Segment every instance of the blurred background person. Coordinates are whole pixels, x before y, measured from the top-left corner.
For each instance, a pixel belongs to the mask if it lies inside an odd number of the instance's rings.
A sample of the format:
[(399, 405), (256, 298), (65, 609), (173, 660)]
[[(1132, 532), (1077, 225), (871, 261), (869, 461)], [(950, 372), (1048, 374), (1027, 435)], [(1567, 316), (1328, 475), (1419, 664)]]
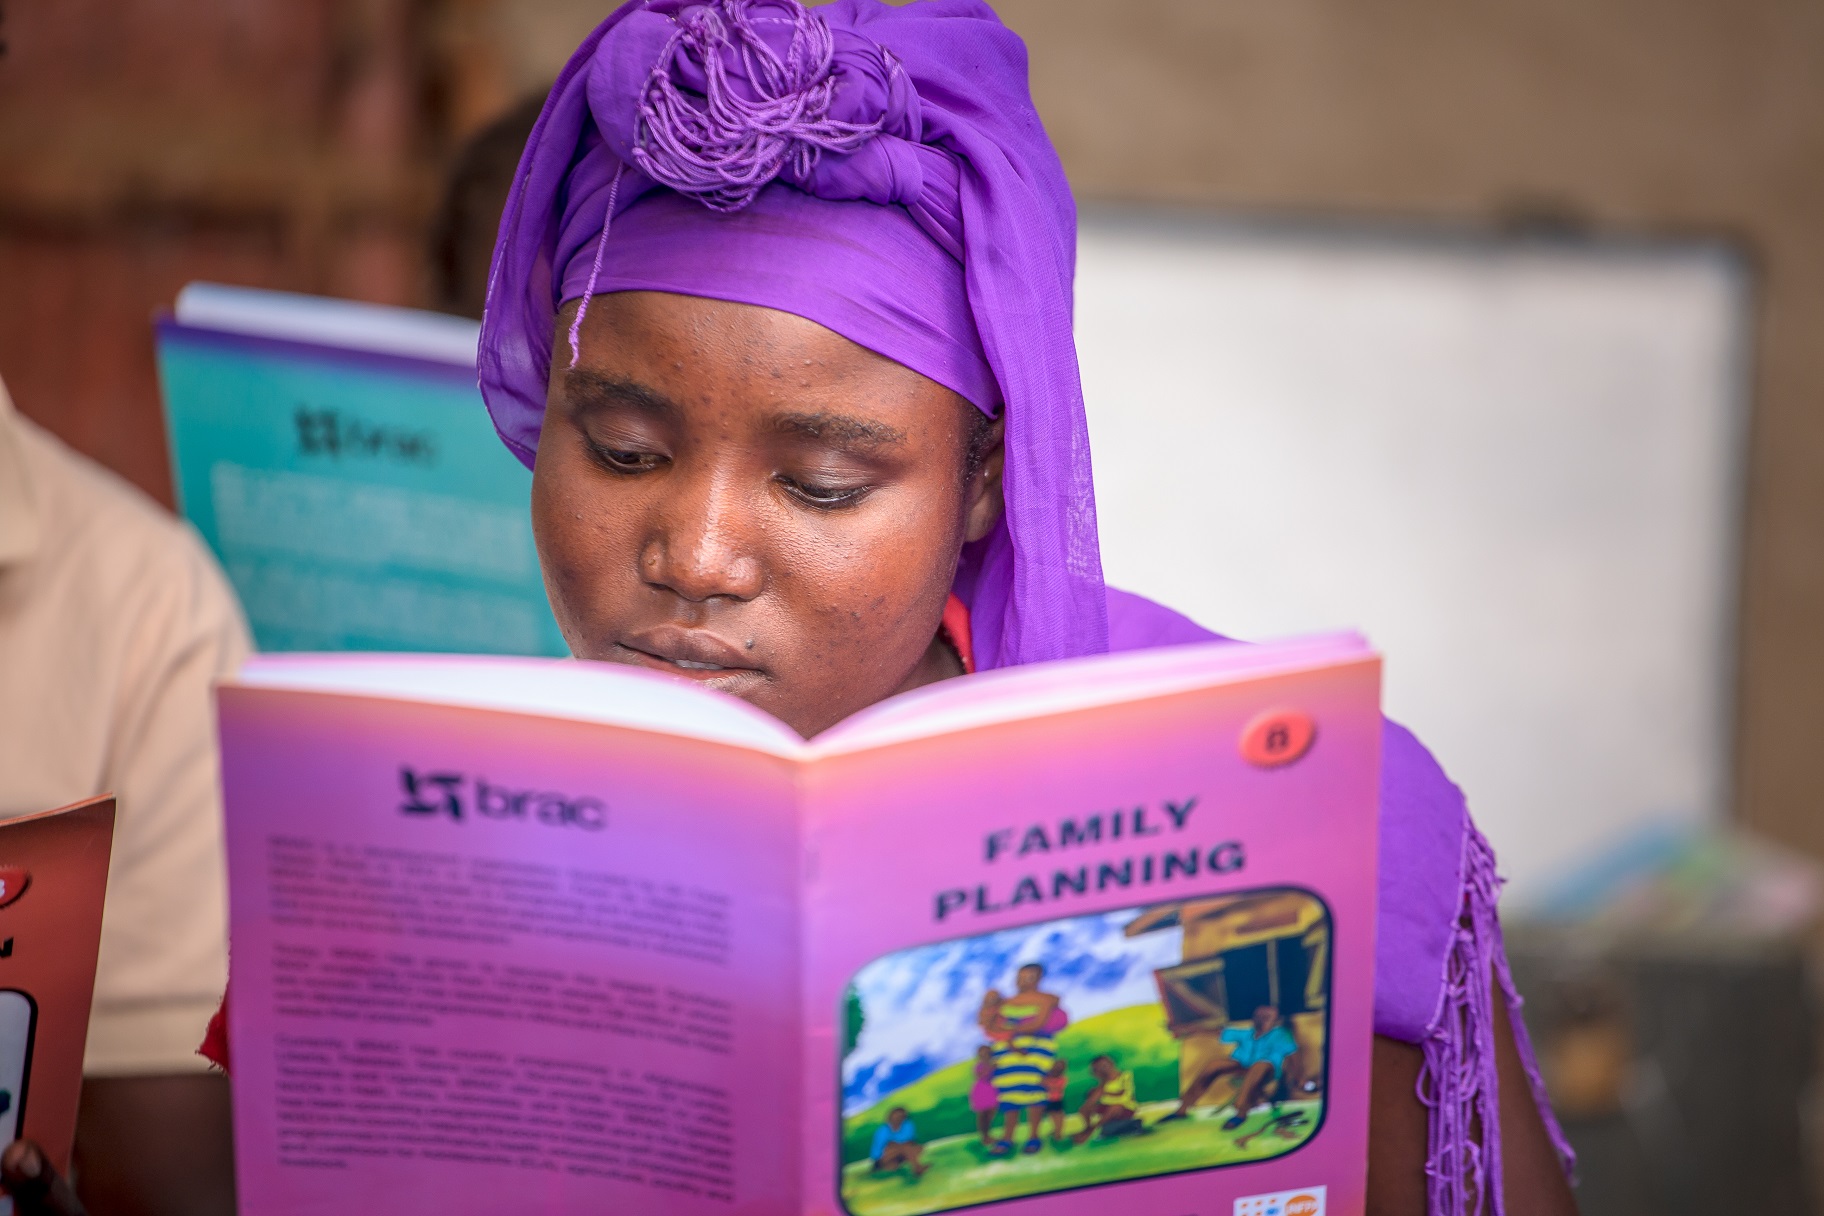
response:
[(211, 684), (236, 669), (250, 649), (246, 628), (224, 576), (194, 533), (120, 478), (75, 452), (17, 413), (0, 385), (0, 817), (42, 811), (111, 790), (119, 799), (79, 1118), (77, 1173), (100, 1211), (213, 1213), (233, 1210), (227, 1083), (194, 1053), (225, 978), (226, 911), (219, 772)]
[(438, 206), (431, 219), (427, 269), (429, 306), (440, 311), (481, 320), (496, 235), (516, 167), (545, 100), (542, 92), (522, 100), (474, 134), (459, 150), (453, 159)]

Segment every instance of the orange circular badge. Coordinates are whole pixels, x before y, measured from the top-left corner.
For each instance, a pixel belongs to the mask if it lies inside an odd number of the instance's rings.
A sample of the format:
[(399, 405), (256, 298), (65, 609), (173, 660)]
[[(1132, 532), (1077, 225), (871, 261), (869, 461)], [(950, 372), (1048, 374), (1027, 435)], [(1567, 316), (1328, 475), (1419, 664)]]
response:
[(1310, 748), (1315, 738), (1316, 728), (1310, 716), (1301, 711), (1288, 708), (1275, 708), (1259, 714), (1244, 727), (1239, 740), (1239, 753), (1249, 763), (1262, 767), (1276, 767), (1291, 763), (1301, 758)]
[(31, 879), (29, 872), (19, 867), (0, 868), (0, 907), (5, 907), (23, 895)]
[(1286, 1216), (1315, 1216), (1320, 1210), (1318, 1202), (1314, 1196), (1307, 1194), (1302, 1194), (1293, 1197), (1287, 1203), (1285, 1209)]

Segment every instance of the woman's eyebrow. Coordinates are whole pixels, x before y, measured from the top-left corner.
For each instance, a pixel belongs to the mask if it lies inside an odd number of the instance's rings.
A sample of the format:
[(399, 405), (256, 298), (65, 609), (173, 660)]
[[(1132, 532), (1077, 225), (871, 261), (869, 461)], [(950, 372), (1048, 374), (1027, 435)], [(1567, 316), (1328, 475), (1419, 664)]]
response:
[(770, 426), (776, 433), (835, 443), (841, 446), (876, 448), (899, 444), (906, 438), (904, 430), (873, 420), (827, 412), (781, 414), (772, 419)]
[(662, 418), (674, 418), (680, 413), (675, 403), (659, 391), (639, 382), (584, 369), (574, 369), (565, 373), (564, 392), (574, 412), (581, 415), (607, 409), (628, 409)]

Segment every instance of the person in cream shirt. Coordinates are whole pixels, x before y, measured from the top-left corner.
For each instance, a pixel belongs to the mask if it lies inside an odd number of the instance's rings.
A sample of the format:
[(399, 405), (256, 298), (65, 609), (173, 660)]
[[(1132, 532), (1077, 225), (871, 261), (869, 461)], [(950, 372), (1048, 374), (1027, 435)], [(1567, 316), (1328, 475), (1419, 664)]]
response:
[[(211, 687), (249, 654), (248, 629), (225, 577), (193, 530), (118, 477), (75, 452), (17, 412), (0, 383), (0, 818), (26, 814), (112, 791), (118, 804), (78, 1133), (79, 1185), (92, 1210), (231, 1211), (232, 1172), (224, 1152), (194, 1154), (186, 1143), (224, 1144), (228, 1117), (226, 1081), (194, 1053), (225, 983), (226, 910), (219, 771)], [(183, 1160), (181, 1172), (160, 1165)]]

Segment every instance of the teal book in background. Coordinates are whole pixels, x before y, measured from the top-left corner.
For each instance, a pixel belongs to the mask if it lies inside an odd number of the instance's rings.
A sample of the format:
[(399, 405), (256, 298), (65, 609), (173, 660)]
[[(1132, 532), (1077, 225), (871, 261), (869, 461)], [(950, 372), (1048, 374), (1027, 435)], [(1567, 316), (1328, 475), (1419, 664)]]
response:
[(530, 475), (497, 439), (475, 383), (476, 324), (464, 319), (397, 308), (199, 283), (180, 292), (174, 315), (158, 322), (158, 357), (178, 506), (214, 549), (238, 592), (261, 650), (378, 650), (563, 655), (568, 653), (548, 607), (529, 524)]

